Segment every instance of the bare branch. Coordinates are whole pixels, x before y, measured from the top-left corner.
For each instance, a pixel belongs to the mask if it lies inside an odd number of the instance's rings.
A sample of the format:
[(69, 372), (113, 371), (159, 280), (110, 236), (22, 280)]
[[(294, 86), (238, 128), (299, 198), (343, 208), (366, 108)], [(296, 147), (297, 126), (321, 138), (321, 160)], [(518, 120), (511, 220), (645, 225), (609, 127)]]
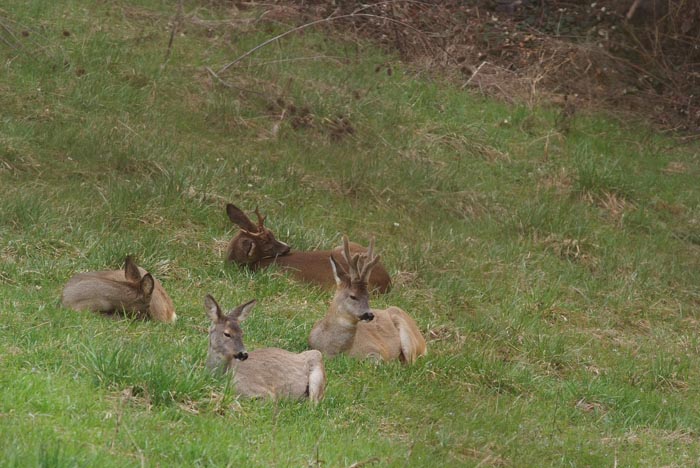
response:
[(634, 1), (630, 7), (626, 15), (626, 20), (630, 20), (634, 15), (637, 8), (639, 6), (640, 0), (634, 0)]
[(289, 35), (315, 25), (334, 21), (344, 19), (363, 17), (385, 20), (394, 24), (398, 24), (404, 27), (413, 30), (421, 35), (425, 35), (422, 31), (410, 25), (392, 18), (384, 16), (365, 13), (358, 13), (359, 9), (354, 12), (346, 15), (331, 16), (301, 25), (286, 31), (263, 42), (241, 55), (231, 62), (222, 67), (217, 74), (221, 74), (233, 66), (260, 49)]

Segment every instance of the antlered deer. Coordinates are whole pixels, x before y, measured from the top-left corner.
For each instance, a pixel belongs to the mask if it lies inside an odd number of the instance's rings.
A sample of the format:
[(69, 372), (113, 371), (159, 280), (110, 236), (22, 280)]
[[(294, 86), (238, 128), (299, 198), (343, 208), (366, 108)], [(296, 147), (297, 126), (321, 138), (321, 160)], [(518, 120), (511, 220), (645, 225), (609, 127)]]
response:
[(130, 257), (126, 257), (124, 270), (117, 270), (90, 272), (76, 274), (70, 279), (64, 288), (62, 295), (62, 303), (67, 308), (80, 311), (85, 310), (106, 313), (122, 312), (144, 318), (149, 317), (156, 321), (167, 322), (174, 322), (176, 318), (174, 306), (172, 301), (158, 280), (145, 270), (137, 266)]
[(426, 342), (415, 322), (406, 312), (397, 307), (390, 307), (384, 310), (371, 309), (369, 305), (369, 296), (367, 288), (367, 279), (380, 257), (373, 254), (374, 241), (371, 242), (367, 252), (363, 254), (353, 254), (349, 248), (348, 237), (344, 236), (343, 254), (348, 264), (347, 270), (331, 255), (330, 260), (337, 286), (335, 294), (327, 315), (315, 324), (309, 336), (309, 344), (314, 349), (320, 350), (324, 355), (333, 356), (342, 353), (361, 358), (369, 357), (377, 360), (388, 361), (398, 359), (406, 363), (413, 363), (417, 358), (426, 354)]
[[(272, 232), (263, 225), (267, 216), (262, 216), (256, 207), (255, 213), (258, 219), (257, 225), (250, 220), (243, 211), (232, 204), (227, 204), (226, 209), (228, 216), (233, 223), (240, 227), (240, 231), (230, 242), (227, 249), (227, 261), (249, 266), (254, 269), (274, 264), (292, 272), (297, 279), (329, 287), (334, 284), (332, 269), (328, 262), (329, 254), (334, 253), (339, 254), (343, 247), (339, 247), (332, 251), (292, 251), (289, 245), (277, 240)], [(381, 265), (377, 265), (368, 279), (368, 284), (370, 291), (376, 290), (382, 293), (388, 292), (391, 286), (391, 279), (385, 268)], [(365, 252), (366, 248), (351, 242), (349, 246), (350, 251), (360, 253)], [(341, 260), (342, 265), (346, 266), (345, 262)]]
[(274, 399), (282, 397), (299, 399), (308, 397), (315, 405), (324, 397), (326, 379), (322, 354), (315, 350), (306, 351), (298, 354), (276, 348), (266, 348), (247, 352), (242, 340), (243, 334), (240, 324), (249, 314), (256, 301), (254, 300), (239, 306), (225, 315), (211, 294), (205, 297), (205, 309), (212, 322), (209, 332), (209, 343), (207, 366), (213, 370), (233, 371), (233, 380), (237, 393), (246, 397), (269, 397)]

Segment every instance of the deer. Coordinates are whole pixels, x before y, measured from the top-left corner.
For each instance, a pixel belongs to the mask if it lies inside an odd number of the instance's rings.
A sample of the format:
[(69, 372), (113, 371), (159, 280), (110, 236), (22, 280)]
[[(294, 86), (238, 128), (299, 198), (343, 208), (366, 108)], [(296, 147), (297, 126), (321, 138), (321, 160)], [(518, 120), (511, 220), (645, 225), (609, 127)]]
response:
[[(329, 255), (333, 253), (339, 254), (342, 247), (338, 247), (332, 251), (293, 251), (289, 245), (276, 239), (272, 231), (266, 228), (264, 223), (267, 217), (261, 215), (256, 206), (255, 213), (258, 219), (257, 225), (251, 221), (243, 211), (234, 205), (229, 203), (225, 206), (229, 219), (241, 229), (229, 243), (226, 254), (228, 262), (247, 266), (254, 270), (272, 265), (276, 265), (291, 272), (300, 281), (313, 283), (326, 288), (332, 288), (334, 284), (331, 267), (328, 263)], [(386, 269), (381, 265), (377, 265), (369, 278), (368, 283), (370, 291), (385, 293), (391, 289), (391, 279)], [(363, 253), (366, 249), (357, 243), (349, 243), (349, 248), (352, 252)], [(347, 265), (341, 260), (343, 267)]]
[(264, 348), (248, 352), (243, 342), (243, 332), (239, 324), (246, 319), (256, 302), (252, 300), (239, 306), (224, 314), (216, 300), (208, 293), (204, 300), (205, 309), (211, 321), (209, 332), (209, 345), (206, 366), (213, 371), (233, 372), (232, 378), (237, 394), (244, 397), (308, 399), (314, 404), (318, 404), (324, 397), (326, 377), (322, 353), (316, 350), (312, 350), (296, 353), (277, 348)]
[(144, 269), (137, 266), (132, 257), (126, 256), (123, 270), (100, 271), (80, 273), (70, 278), (62, 292), (62, 303), (64, 307), (78, 311), (91, 311), (112, 315), (116, 313), (122, 313), (140, 318), (150, 318), (156, 321), (168, 323), (174, 322), (177, 318), (173, 302), (159, 281)]
[(346, 260), (347, 270), (331, 253), (330, 262), (336, 284), (336, 290), (327, 314), (313, 326), (308, 339), (309, 347), (320, 351), (329, 358), (342, 353), (357, 358), (368, 358), (378, 361), (389, 361), (398, 360), (406, 364), (411, 364), (427, 353), (426, 341), (412, 317), (399, 307), (393, 306), (383, 310), (371, 309), (369, 305), (368, 280), (371, 271), (379, 261), (380, 255), (374, 255), (374, 238), (365, 254), (352, 253), (347, 236), (343, 236), (343, 254)]

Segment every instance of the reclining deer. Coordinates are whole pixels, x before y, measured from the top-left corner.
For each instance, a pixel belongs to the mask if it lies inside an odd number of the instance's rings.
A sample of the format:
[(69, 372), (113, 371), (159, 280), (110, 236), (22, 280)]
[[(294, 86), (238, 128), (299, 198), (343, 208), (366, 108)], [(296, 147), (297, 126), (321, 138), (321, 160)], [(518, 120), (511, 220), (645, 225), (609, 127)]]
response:
[(267, 348), (255, 350), (248, 353), (243, 343), (243, 333), (239, 324), (248, 316), (256, 301), (254, 300), (239, 306), (225, 315), (211, 294), (205, 298), (205, 309), (212, 322), (209, 332), (209, 345), (207, 361), (207, 367), (213, 370), (233, 371), (233, 380), (237, 394), (247, 397), (292, 398), (296, 399), (307, 398), (316, 405), (324, 396), (326, 380), (322, 354), (314, 349), (297, 354), (277, 348)]
[(124, 269), (120, 270), (90, 272), (76, 274), (68, 282), (64, 288), (62, 295), (62, 303), (65, 307), (78, 311), (86, 310), (110, 314), (123, 313), (141, 318), (149, 317), (154, 320), (164, 322), (173, 322), (177, 319), (173, 302), (160, 283), (149, 273), (135, 264), (131, 257), (126, 257)]
[[(328, 262), (329, 255), (333, 253), (340, 254), (341, 246), (332, 251), (292, 251), (289, 245), (277, 240), (272, 232), (263, 225), (267, 216), (262, 216), (256, 207), (255, 213), (258, 219), (257, 225), (251, 221), (245, 213), (232, 204), (227, 204), (226, 209), (228, 216), (233, 223), (240, 227), (240, 231), (230, 242), (227, 249), (227, 261), (247, 265), (254, 269), (274, 264), (292, 272), (297, 279), (329, 287), (333, 286), (333, 273)], [(381, 265), (377, 265), (368, 279), (368, 284), (370, 291), (376, 290), (382, 293), (388, 292), (391, 286), (391, 280), (385, 268)], [(349, 248), (351, 252), (361, 253), (365, 251), (364, 247), (354, 243), (350, 243)], [(346, 263), (341, 259), (341, 264), (345, 267)]]
[(425, 340), (413, 319), (402, 309), (393, 306), (384, 310), (370, 309), (367, 281), (371, 271), (379, 260), (379, 256), (373, 256), (374, 240), (365, 254), (352, 254), (347, 236), (343, 236), (343, 254), (348, 265), (347, 271), (331, 254), (330, 261), (337, 286), (335, 294), (327, 315), (313, 326), (308, 342), (311, 348), (319, 350), (325, 355), (331, 357), (341, 353), (360, 358), (370, 358), (383, 361), (400, 360), (408, 365), (427, 352)]

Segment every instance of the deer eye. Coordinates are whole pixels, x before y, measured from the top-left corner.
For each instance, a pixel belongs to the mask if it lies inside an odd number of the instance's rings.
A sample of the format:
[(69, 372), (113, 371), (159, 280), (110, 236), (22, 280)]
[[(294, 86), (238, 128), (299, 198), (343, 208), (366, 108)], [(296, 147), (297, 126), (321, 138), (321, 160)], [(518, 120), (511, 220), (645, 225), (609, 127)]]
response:
[(350, 297), (349, 295), (350, 299), (355, 300), (357, 300), (357, 296), (355, 295), (350, 295)]
[(228, 332), (224, 332), (224, 336), (229, 337), (227, 338), (231, 338), (231, 334)]

